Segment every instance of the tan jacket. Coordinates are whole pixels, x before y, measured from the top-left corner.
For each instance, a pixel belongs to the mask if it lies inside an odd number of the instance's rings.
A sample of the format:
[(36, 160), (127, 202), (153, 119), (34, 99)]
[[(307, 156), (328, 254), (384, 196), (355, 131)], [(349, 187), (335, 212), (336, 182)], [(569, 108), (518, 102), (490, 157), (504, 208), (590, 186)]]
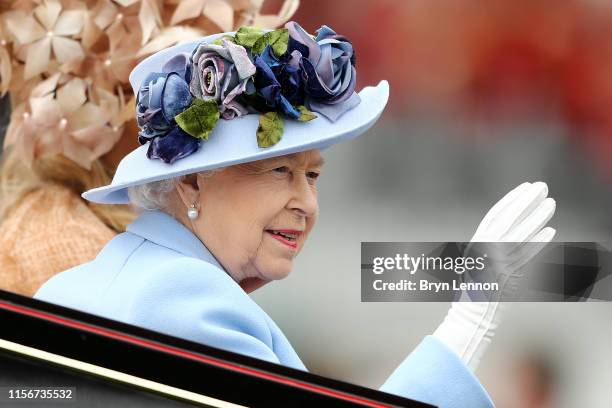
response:
[(67, 188), (57, 185), (50, 185), (27, 194), (0, 226), (0, 288), (31, 297), (41, 285), (55, 274), (72, 267), (92, 260), (107, 242), (117, 234), (108, 227), (91, 211), (80, 197)]

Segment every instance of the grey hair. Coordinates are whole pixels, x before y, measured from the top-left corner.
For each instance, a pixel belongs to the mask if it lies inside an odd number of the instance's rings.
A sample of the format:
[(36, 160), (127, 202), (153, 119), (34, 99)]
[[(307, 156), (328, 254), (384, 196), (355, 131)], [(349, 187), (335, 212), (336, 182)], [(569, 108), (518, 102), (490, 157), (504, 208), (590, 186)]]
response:
[[(130, 205), (137, 210), (164, 210), (169, 204), (170, 195), (174, 190), (176, 184), (183, 176), (167, 179), (129, 187), (128, 188), (128, 194)], [(205, 177), (209, 177), (223, 168), (199, 172)]]
[(175, 189), (175, 178), (170, 179), (162, 180), (140, 185), (132, 186), (128, 188), (128, 195), (130, 204), (138, 210), (152, 210), (163, 209), (167, 207), (170, 193)]

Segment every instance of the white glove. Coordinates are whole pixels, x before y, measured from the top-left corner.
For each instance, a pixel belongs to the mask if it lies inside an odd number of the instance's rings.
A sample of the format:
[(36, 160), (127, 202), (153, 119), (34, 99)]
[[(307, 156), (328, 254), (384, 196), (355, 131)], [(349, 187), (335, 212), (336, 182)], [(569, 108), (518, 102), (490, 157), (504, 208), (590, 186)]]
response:
[[(512, 246), (512, 252), (502, 254), (506, 257), (503, 278), (500, 284), (500, 292), (504, 292), (507, 287), (517, 287), (517, 280), (521, 278), (521, 269), (552, 240), (556, 232), (553, 228), (545, 226), (555, 212), (556, 204), (552, 198), (547, 198), (548, 190), (547, 185), (541, 181), (534, 183), (523, 183), (510, 192), (490, 209), (483, 219), (470, 242), (504, 242), (517, 243), (517, 245), (507, 244)], [(500, 302), (453, 302), (449, 311), (443, 322), (436, 330), (433, 335), (453, 350), (470, 369), (475, 370), (478, 366), (482, 356), (491, 342), (500, 321), (505, 304)], [(461, 299), (466, 299), (464, 293)]]

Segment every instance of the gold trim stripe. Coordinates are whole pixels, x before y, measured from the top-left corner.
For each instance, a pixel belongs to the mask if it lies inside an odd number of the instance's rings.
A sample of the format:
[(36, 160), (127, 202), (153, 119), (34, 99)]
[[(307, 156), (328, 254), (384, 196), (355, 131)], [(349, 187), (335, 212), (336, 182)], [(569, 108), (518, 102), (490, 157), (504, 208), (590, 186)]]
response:
[(33, 358), (46, 361), (113, 380), (184, 400), (217, 408), (244, 408), (244, 406), (234, 404), (199, 394), (127, 374), (80, 361), (19, 344), (1, 339), (0, 340), (0, 348)]

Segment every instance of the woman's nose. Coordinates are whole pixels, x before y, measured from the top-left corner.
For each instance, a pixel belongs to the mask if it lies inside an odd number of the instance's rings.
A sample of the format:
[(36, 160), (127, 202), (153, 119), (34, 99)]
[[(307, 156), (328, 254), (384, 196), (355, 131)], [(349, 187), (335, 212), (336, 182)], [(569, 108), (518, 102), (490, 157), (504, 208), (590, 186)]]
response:
[(318, 212), (318, 200), (316, 190), (311, 186), (306, 177), (303, 175), (300, 177), (295, 177), (292, 184), (293, 190), (292, 198), (288, 204), (290, 209), (299, 213), (304, 216), (310, 217), (314, 215)]

